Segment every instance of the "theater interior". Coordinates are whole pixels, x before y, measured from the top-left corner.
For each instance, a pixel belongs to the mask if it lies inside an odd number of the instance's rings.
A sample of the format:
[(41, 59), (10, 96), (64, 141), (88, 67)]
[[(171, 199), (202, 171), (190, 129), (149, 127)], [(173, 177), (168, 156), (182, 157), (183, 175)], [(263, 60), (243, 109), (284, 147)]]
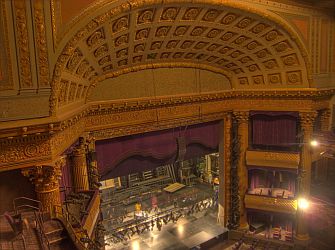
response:
[(333, 250), (335, 244), (335, 1), (330, 0), (103, 0), (0, 0), (0, 250), (87, 250), (184, 250), (188, 249), (221, 250)]

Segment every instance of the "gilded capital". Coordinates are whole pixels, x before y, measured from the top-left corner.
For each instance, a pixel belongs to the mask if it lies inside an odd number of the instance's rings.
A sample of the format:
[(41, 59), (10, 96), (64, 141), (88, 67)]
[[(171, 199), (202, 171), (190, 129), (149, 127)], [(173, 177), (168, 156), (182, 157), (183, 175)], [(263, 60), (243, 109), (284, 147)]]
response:
[(299, 112), (300, 121), (301, 125), (301, 128), (305, 131), (311, 131), (313, 129), (313, 125), (316, 117), (317, 117), (317, 112), (315, 111), (308, 111), (306, 112)]
[(321, 128), (322, 131), (328, 131), (329, 129), (330, 122), (331, 110), (329, 109), (326, 109), (322, 110), (320, 114)]
[(234, 111), (233, 114), (235, 118), (238, 122), (239, 123), (247, 123), (249, 119), (249, 111)]
[(30, 179), (31, 182), (34, 183), (36, 191), (42, 191), (40, 192), (53, 190), (57, 188), (58, 188), (58, 182), (61, 176), (61, 171), (60, 166), (56, 164), (57, 165), (51, 166), (38, 166), (30, 168), (24, 169), (22, 170), (22, 174)]

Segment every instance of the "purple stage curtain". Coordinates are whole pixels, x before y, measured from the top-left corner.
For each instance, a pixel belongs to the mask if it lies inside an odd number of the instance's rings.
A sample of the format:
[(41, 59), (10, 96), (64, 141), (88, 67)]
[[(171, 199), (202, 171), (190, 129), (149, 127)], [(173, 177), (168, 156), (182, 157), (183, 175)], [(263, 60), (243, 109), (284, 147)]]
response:
[(61, 200), (62, 202), (65, 201), (66, 197), (66, 195), (70, 193), (72, 190), (72, 173), (71, 171), (69, 159), (67, 157), (66, 162), (67, 163), (63, 166), (61, 170), (62, 174), (61, 178), (59, 181), (59, 183), (61, 191)]
[(289, 147), (295, 145), (297, 141), (296, 135), (297, 135), (297, 112), (259, 112), (255, 111), (251, 112), (252, 130), (252, 143), (255, 145), (280, 146), (285, 147)]
[(213, 152), (218, 149), (219, 139), (219, 122), (208, 123), (154, 132), (99, 141), (96, 142), (96, 150), (99, 173), (102, 180), (110, 178), (147, 170), (160, 166), (173, 163), (177, 156), (177, 137), (185, 137), (186, 145), (186, 153), (185, 158), (192, 158), (206, 154), (206, 152)]

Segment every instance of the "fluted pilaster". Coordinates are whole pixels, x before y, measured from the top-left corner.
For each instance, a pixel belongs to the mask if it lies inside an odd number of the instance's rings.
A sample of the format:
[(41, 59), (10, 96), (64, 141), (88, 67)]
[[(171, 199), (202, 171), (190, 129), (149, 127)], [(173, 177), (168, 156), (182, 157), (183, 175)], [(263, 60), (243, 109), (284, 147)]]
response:
[(244, 202), (245, 194), (248, 188), (248, 174), (246, 165), (246, 161), (245, 157), (248, 146), (248, 137), (249, 111), (235, 111), (234, 116), (237, 122), (238, 126), (238, 134), (240, 145), (240, 151), (238, 167), (239, 183), (240, 210), (240, 228), (244, 229), (248, 227), (246, 210)]
[(74, 188), (75, 192), (85, 191), (89, 190), (89, 185), (87, 168), (86, 157), (86, 148), (85, 146), (84, 139), (80, 137), (80, 141), (78, 146), (73, 150), (72, 157), (72, 165)]

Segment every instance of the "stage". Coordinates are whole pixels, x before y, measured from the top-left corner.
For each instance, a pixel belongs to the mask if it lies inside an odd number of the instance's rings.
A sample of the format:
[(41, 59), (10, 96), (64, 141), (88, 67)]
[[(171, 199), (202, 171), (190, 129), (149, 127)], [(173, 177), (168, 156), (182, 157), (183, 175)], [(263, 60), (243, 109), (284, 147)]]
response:
[(111, 243), (110, 246), (106, 246), (106, 250), (126, 250), (124, 249), (140, 250), (150, 249), (161, 250), (208, 249), (219, 242), (221, 242), (228, 238), (228, 233), (227, 229), (222, 227), (217, 224), (217, 211), (210, 209), (209, 210), (192, 214), (181, 218), (175, 223), (170, 222), (162, 227), (160, 232), (156, 227), (151, 231), (142, 233), (142, 234), (133, 236), (130, 241), (116, 244)]

